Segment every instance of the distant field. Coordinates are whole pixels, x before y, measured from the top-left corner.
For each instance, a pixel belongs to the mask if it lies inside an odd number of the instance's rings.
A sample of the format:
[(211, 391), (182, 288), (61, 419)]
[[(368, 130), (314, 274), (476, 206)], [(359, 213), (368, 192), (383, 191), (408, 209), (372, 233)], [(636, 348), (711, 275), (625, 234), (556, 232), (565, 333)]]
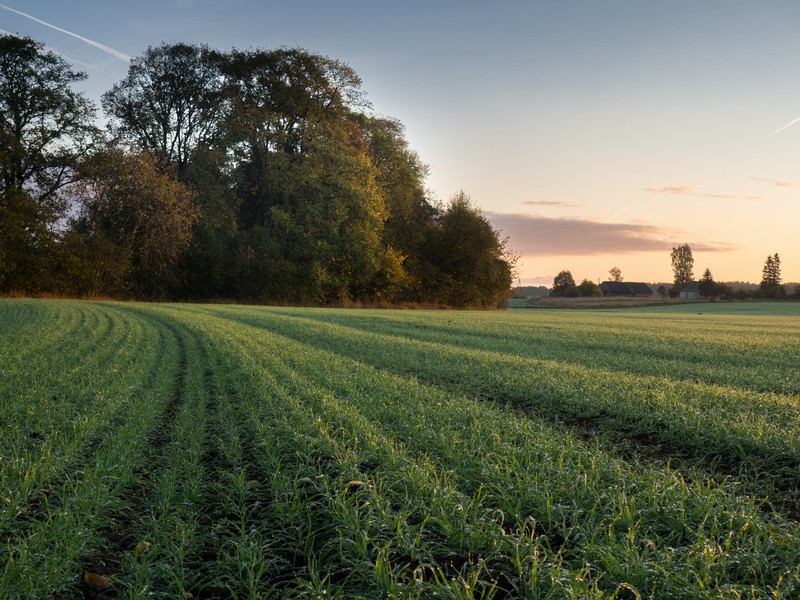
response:
[[(648, 307), (647, 311), (667, 313), (686, 314), (732, 315), (753, 316), (777, 316), (800, 317), (800, 302), (757, 302), (742, 301), (738, 302), (723, 302), (688, 304), (659, 307)], [(638, 307), (636, 311), (641, 311), (643, 307)]]
[(0, 300), (0, 598), (518, 598), (793, 598), (800, 590), (800, 304), (704, 304), (623, 310), (427, 311), (351, 310)]

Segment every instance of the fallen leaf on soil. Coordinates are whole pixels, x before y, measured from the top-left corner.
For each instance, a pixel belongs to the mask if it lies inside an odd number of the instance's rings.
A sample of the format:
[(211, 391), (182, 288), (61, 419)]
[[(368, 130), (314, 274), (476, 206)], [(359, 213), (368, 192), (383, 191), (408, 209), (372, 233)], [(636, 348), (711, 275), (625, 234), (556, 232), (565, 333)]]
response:
[(114, 582), (110, 578), (88, 571), (84, 571), (83, 578), (88, 585), (94, 589), (99, 590), (107, 590), (114, 587)]
[(143, 541), (138, 543), (135, 547), (133, 551), (134, 555), (138, 556), (139, 555), (146, 551), (151, 545), (148, 541)]

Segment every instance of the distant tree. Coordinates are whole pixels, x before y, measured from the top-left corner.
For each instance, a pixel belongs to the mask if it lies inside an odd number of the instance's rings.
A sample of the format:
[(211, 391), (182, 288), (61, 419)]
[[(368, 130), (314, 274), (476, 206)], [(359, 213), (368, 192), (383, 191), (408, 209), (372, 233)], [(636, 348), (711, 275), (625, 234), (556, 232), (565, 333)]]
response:
[(656, 291), (662, 298), (666, 298), (669, 294), (669, 293), (665, 285), (661, 284), (662, 285), (659, 285)]
[(694, 261), (691, 248), (688, 244), (684, 244), (672, 249), (671, 258), (672, 267), (674, 274), (674, 287), (679, 289), (692, 282), (694, 277), (693, 270)]
[(566, 270), (563, 270), (556, 275), (551, 289), (550, 296), (565, 296), (570, 289), (576, 287), (575, 281), (570, 271)]
[(590, 280), (584, 279), (581, 284), (577, 286), (580, 296), (589, 297), (595, 297), (604, 295), (601, 289), (597, 284)]
[(98, 133), (93, 124), (95, 108), (82, 94), (71, 89), (72, 85), (86, 78), (84, 73), (74, 71), (66, 61), (34, 40), (3, 34), (0, 38), (0, 289), (35, 291), (47, 288), (50, 269), (49, 259), (57, 240), (55, 225), (66, 215), (67, 203), (61, 192), (75, 177), (74, 166), (90, 149)]
[(610, 281), (615, 282), (622, 282), (623, 280), (621, 271), (618, 267), (614, 266), (609, 271)]
[(713, 278), (711, 271), (707, 267), (698, 285), (700, 295), (710, 298), (716, 295), (717, 285)]
[(785, 290), (781, 284), (781, 262), (778, 253), (767, 257), (762, 272), (762, 280), (759, 286), (759, 294), (761, 297), (778, 299), (786, 296)]

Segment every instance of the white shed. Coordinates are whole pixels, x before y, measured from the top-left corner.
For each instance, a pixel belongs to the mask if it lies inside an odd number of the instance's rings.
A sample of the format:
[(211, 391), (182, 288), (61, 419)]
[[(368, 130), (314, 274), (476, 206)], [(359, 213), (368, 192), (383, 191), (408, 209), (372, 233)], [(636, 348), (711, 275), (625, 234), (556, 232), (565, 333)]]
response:
[(696, 299), (700, 298), (700, 294), (699, 285), (697, 282), (691, 282), (684, 287), (680, 291), (680, 299)]

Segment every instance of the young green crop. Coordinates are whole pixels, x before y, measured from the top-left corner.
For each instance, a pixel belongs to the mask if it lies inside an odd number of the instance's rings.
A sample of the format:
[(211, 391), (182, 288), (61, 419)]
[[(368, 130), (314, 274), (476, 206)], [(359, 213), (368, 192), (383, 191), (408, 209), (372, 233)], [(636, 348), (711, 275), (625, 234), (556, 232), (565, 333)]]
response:
[[(713, 340), (695, 315), (539, 312), (501, 313), (358, 311), (0, 300), (0, 420), (0, 598), (104, 595), (82, 580), (84, 570), (108, 578), (117, 597), (219, 597), (460, 598), (789, 597), (800, 593), (800, 529), (790, 503), (798, 497), (796, 372), (781, 372), (796, 350), (800, 332), (792, 319), (719, 317)], [(656, 444), (657, 453), (636, 453), (642, 443)], [(694, 338), (707, 343), (676, 351)], [(724, 462), (707, 469), (703, 456)]]

